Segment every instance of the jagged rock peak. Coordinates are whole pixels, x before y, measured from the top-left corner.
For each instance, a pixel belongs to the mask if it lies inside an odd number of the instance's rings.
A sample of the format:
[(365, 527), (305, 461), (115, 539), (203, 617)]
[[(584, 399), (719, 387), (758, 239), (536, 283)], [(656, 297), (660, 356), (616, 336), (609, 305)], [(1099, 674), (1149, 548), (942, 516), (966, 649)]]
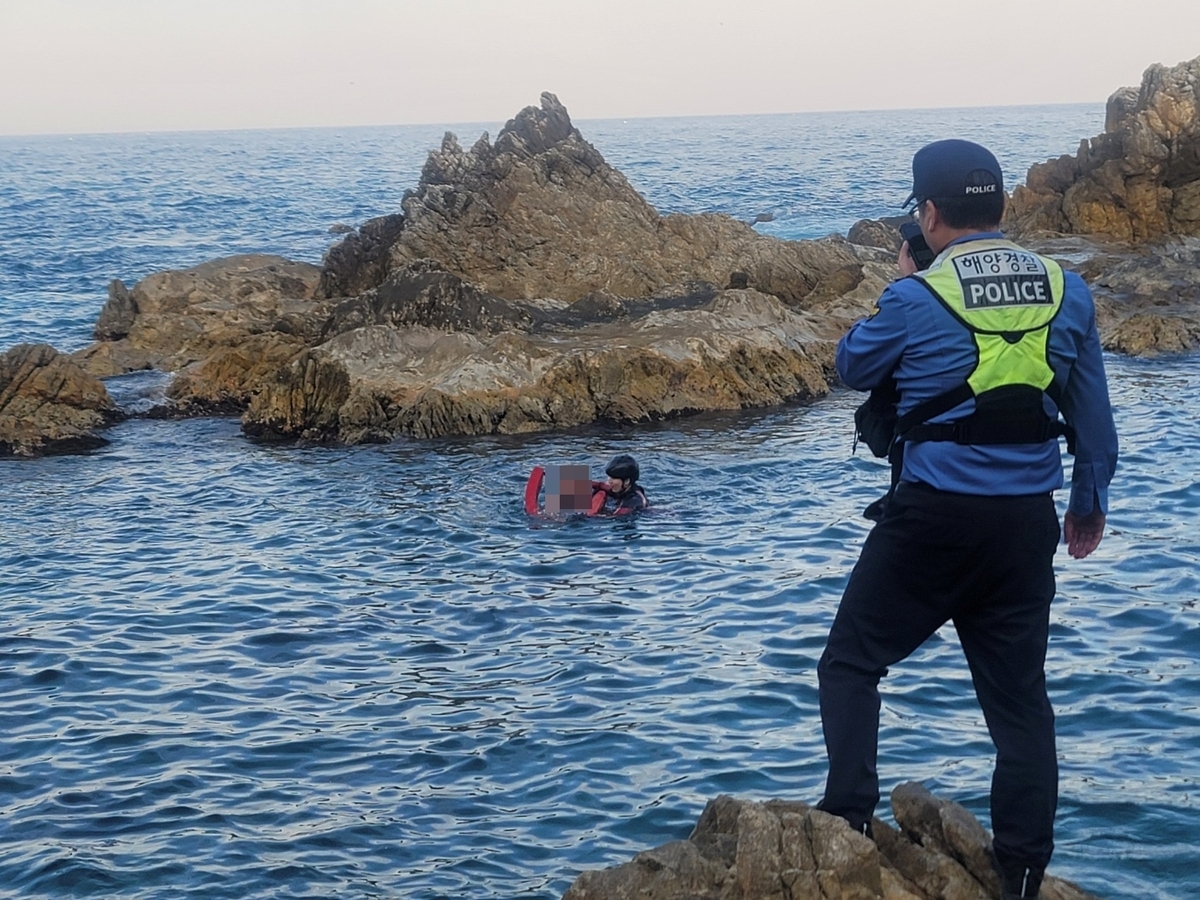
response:
[(691, 280), (729, 285), (732, 272), (745, 275), (738, 283), (795, 303), (808, 295), (830, 272), (859, 262), (847, 247), (785, 242), (758, 234), (747, 224), (722, 215), (662, 215), (575, 129), (563, 104), (552, 94), (544, 93), (539, 107), (528, 106), (507, 123), (492, 146), (482, 140), (465, 153), (454, 136), (448, 136), (440, 149), (431, 153), (418, 187), (404, 196), (405, 227), (390, 251), (390, 271), (422, 258), (436, 259), (451, 273), (507, 300), (553, 298), (571, 303), (599, 290), (618, 297), (645, 298), (670, 285)]
[(1184, 138), (1195, 139), (1200, 132), (1200, 56), (1172, 67), (1156, 64), (1150, 66), (1144, 74), (1135, 112), (1145, 112), (1144, 125), (1167, 142)]
[(1139, 88), (1126, 86), (1118, 89), (1109, 98), (1106, 105), (1106, 112), (1105, 133), (1111, 134), (1119, 131), (1123, 123), (1137, 110), (1140, 94)]
[(555, 95), (549, 92), (542, 92), (540, 99), (541, 107), (527, 106), (505, 125), (496, 140), (496, 149), (500, 152), (510, 152), (520, 157), (531, 157), (539, 155), (573, 137), (582, 141), (582, 137), (572, 124), (568, 111)]
[[(417, 192), (430, 187), (445, 185), (454, 185), (464, 182), (480, 157), (485, 154), (490, 155), (488, 147), (480, 154), (464, 152), (455, 134), (447, 131), (438, 150), (430, 151), (419, 180)], [(404, 196), (404, 202), (415, 193), (409, 190)]]
[(605, 166), (604, 158), (573, 125), (566, 108), (553, 93), (543, 92), (540, 107), (527, 106), (506, 123), (493, 144), (485, 131), (468, 152), (464, 151), (455, 133), (446, 132), (439, 150), (431, 151), (423, 169), (417, 189), (406, 193), (405, 202), (433, 187), (444, 186), (478, 189), (493, 180), (504, 177), (515, 164), (531, 161), (556, 151), (566, 153), (573, 162), (593, 171)]

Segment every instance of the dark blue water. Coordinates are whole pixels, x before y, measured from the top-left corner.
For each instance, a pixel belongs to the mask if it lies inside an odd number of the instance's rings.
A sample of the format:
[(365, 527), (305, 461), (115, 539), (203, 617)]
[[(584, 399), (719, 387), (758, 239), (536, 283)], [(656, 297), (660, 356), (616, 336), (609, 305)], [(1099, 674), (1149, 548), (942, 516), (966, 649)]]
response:
[[(558, 897), (580, 869), (616, 863), (688, 832), (706, 801), (718, 793), (817, 800), (824, 776), (814, 665), (867, 524), (857, 513), (884, 488), (886, 470), (849, 449), (853, 394), (841, 391), (813, 406), (691, 419), (643, 429), (336, 449), (252, 445), (232, 420), (130, 421), (111, 430), (112, 445), (92, 455), (0, 464), (0, 895), (18, 897)], [(1200, 825), (1200, 662), (1197, 418), (1187, 405), (1200, 389), (1200, 360), (1108, 361), (1124, 454), (1105, 543), (1083, 563), (1061, 557), (1048, 672), (1059, 724), (1062, 792), (1054, 870), (1107, 897), (1179, 898), (1200, 892), (1194, 836)], [(330, 242), (328, 225), (394, 211), (443, 128), (0, 139), (0, 344), (38, 338), (66, 348), (85, 344), (109, 276), (127, 278), (236, 251), (273, 251), (315, 261)], [(1071, 148), (1078, 137), (1100, 131), (1098, 107), (580, 123), (585, 133), (659, 208), (777, 214), (766, 228), (796, 236), (839, 230), (904, 198), (907, 156), (893, 148), (950, 132), (989, 138), (1010, 169)], [(880, 747), (884, 785), (915, 777), (985, 818), (992, 753), (954, 633), (947, 628), (887, 680)], [(532, 523), (521, 513), (519, 491), (533, 462), (600, 464), (618, 450), (638, 454), (657, 513), (631, 521)], [(122, 399), (148, 388), (141, 376), (110, 383)]]

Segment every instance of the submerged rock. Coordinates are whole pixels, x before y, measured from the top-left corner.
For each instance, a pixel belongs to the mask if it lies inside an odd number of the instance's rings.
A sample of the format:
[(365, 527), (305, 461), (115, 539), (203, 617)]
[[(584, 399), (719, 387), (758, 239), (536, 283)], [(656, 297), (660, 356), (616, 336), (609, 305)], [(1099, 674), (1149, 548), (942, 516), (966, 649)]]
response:
[(51, 453), (76, 452), (93, 449), (106, 443), (96, 430), (122, 417), (99, 379), (87, 373), (69, 357), (44, 344), (20, 344), (0, 355), (0, 456), (36, 456)]
[[(845, 821), (799, 802), (775, 800), (761, 803), (722, 796), (709, 802), (688, 839), (640, 853), (629, 863), (580, 874), (564, 895), (563, 900), (818, 900), (997, 900), (1002, 886), (990, 863), (991, 837), (964, 807), (935, 797), (917, 783), (901, 784), (891, 795), (898, 831), (876, 817), (872, 824), (874, 840), (852, 831)], [(1042, 900), (1096, 900), (1073, 883), (1047, 875), (1041, 889)]]

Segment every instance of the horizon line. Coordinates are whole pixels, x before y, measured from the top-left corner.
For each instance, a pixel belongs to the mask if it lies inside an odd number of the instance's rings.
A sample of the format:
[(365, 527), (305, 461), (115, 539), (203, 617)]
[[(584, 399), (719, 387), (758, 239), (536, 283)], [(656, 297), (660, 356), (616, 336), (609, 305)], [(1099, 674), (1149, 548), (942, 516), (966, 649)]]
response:
[[(151, 129), (139, 128), (93, 131), (0, 132), (0, 140), (15, 138), (63, 138), (135, 135), (172, 135), (270, 131), (413, 128), (492, 125), (498, 120), (477, 120), (308, 125), (282, 125)], [(758, 118), (785, 116), (819, 116), (852, 114), (922, 112), (992, 109), (1003, 109), (1106, 105), (1107, 99), (1099, 101), (1074, 101), (1039, 103), (1020, 103), (915, 107), (882, 107), (863, 109), (817, 110), (741, 113), (690, 113), (659, 115), (603, 116), (580, 118), (571, 117), (572, 124), (592, 122), (639, 121), (670, 119)], [(506, 124), (524, 109), (537, 104), (528, 104), (502, 120)]]

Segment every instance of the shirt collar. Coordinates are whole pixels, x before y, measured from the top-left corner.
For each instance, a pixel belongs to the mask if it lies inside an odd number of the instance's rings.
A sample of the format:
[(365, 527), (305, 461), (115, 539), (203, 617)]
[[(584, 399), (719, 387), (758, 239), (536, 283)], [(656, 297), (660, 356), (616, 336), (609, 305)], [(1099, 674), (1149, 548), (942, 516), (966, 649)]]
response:
[(960, 237), (947, 244), (947, 248), (958, 244), (976, 240), (989, 240), (1004, 239), (1003, 233), (998, 231), (993, 232), (986, 232), (974, 233)]

